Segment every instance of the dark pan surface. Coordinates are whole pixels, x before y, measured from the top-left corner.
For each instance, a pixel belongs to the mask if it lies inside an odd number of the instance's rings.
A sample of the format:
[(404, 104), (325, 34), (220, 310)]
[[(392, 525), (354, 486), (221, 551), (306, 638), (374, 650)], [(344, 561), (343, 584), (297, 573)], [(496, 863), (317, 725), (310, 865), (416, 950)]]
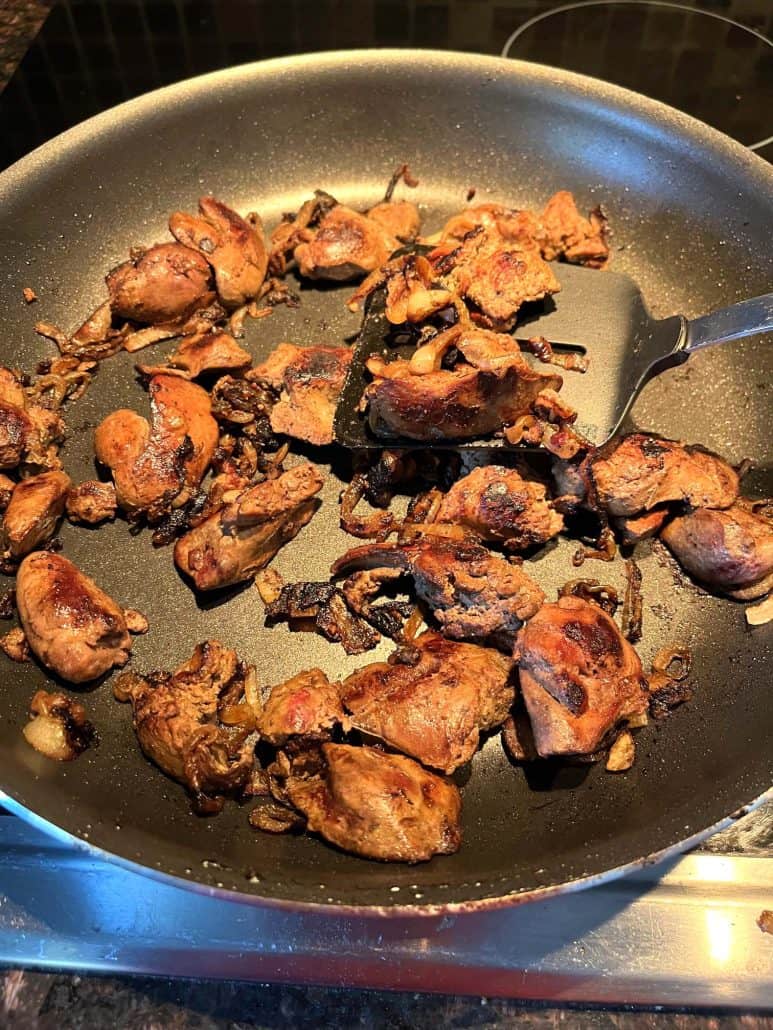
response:
[[(700, 123), (622, 90), (553, 69), (466, 55), (373, 51), (297, 58), (239, 68), (168, 88), (98, 117), (35, 152), (0, 178), (2, 361), (29, 368), (51, 349), (31, 331), (40, 317), (71, 327), (103, 297), (102, 275), (135, 245), (164, 238), (167, 213), (211, 191), (242, 210), (258, 209), (270, 225), (318, 185), (355, 205), (375, 202), (395, 164), (406, 159), (422, 183), (413, 196), (424, 206), (427, 229), (463, 205), (467, 187), (477, 186), (477, 201), (502, 200), (517, 206), (540, 205), (556, 188), (572, 188), (582, 209), (603, 201), (614, 226), (614, 267), (635, 277), (655, 317), (683, 311), (688, 317), (770, 289), (773, 282), (773, 172), (762, 161)], [(199, 884), (278, 902), (358, 906), (455, 905), (522, 894), (606, 873), (682, 842), (756, 800), (773, 783), (770, 626), (747, 631), (741, 606), (712, 597), (684, 581), (665, 556), (642, 557), (645, 597), (644, 662), (664, 643), (680, 640), (693, 649), (695, 699), (663, 724), (640, 733), (637, 763), (627, 775), (610, 776), (601, 768), (548, 768), (528, 774), (509, 765), (495, 736), (476, 758), (464, 790), (464, 843), (458, 855), (415, 867), (382, 865), (346, 856), (311, 838), (272, 837), (249, 830), (246, 810), (231, 805), (218, 819), (192, 817), (184, 792), (141, 758), (131, 729), (129, 708), (113, 701), (109, 683), (86, 690), (84, 700), (101, 734), (102, 744), (69, 766), (48, 762), (25, 744), (20, 733), (28, 700), (46, 678), (36, 666), (0, 665), (0, 783), (14, 806), (122, 859)], [(64, 551), (122, 603), (146, 611), (152, 632), (135, 642), (135, 668), (172, 667), (205, 637), (218, 637), (255, 663), (269, 684), (314, 663), (337, 675), (373, 657), (351, 658), (316, 636), (263, 627), (262, 606), (254, 588), (241, 590), (226, 604), (201, 608), (173, 570), (170, 550), (153, 551), (148, 533), (133, 538), (122, 521), (95, 532), (64, 525)], [(753, 340), (707, 352), (649, 385), (633, 411), (633, 423), (671, 436), (700, 441), (736, 462), (748, 455), (758, 464), (750, 483), (758, 494), (771, 490), (770, 347)], [(92, 428), (111, 408), (146, 405), (128, 355), (106, 362), (87, 396), (69, 409), (65, 464), (74, 478), (92, 474)], [(338, 291), (303, 290), (303, 306), (248, 325), (246, 342), (257, 358), (282, 339), (330, 343), (357, 329)], [(323, 578), (333, 557), (351, 541), (338, 530), (336, 498), (340, 484), (330, 477), (321, 512), (275, 562), (288, 578)], [(569, 561), (575, 545), (567, 541), (544, 555), (534, 569), (549, 595), (576, 572)], [(620, 584), (622, 567), (589, 563), (581, 573)], [(40, 303), (27, 308), (20, 298), (26, 284), (38, 291)]]

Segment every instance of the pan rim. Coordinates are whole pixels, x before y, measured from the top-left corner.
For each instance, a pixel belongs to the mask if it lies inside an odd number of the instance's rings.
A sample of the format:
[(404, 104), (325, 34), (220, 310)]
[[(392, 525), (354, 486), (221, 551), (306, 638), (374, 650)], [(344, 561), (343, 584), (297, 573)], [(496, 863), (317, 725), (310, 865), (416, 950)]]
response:
[[(685, 145), (693, 144), (700, 152), (719, 154), (752, 178), (773, 204), (773, 166), (740, 143), (688, 114), (629, 90), (598, 79), (550, 66), (494, 56), (437, 50), (376, 48), (310, 53), (247, 63), (197, 76), (152, 91), (101, 112), (49, 140), (0, 173), (0, 203), (42, 166), (64, 160), (87, 142), (136, 121), (140, 122), (160, 105), (185, 101), (213, 91), (240, 87), (244, 83), (301, 73), (307, 68), (316, 73), (335, 71), (356, 62), (359, 69), (410, 69), (420, 57), (425, 72), (429, 67), (470, 76), (519, 79), (536, 89), (551, 89), (575, 104), (599, 103), (616, 114), (639, 117), (643, 125), (655, 124)], [(166, 884), (231, 902), (295, 912), (364, 917), (426, 917), (488, 911), (517, 905), (611, 881), (637, 869), (680, 854), (773, 797), (773, 786), (716, 823), (664, 848), (624, 864), (558, 884), (507, 894), (496, 894), (475, 900), (423, 905), (398, 902), (388, 905), (324, 903), (263, 896), (209, 885), (148, 866), (96, 846), (40, 816), (0, 789), (0, 802), (16, 816), (97, 860), (108, 861)]]
[(722, 147), (729, 156), (760, 175), (773, 194), (773, 165), (731, 137), (679, 109), (604, 80), (544, 64), (491, 55), (418, 48), (372, 48), (312, 52), (245, 63), (199, 75), (150, 91), (111, 107), (75, 125), (40, 145), (0, 173), (0, 198), (6, 189), (11, 189), (40, 164), (51, 158), (59, 159), (84, 141), (152, 110), (160, 103), (207, 92), (214, 86), (223, 88), (259, 77), (293, 73), (309, 65), (317, 71), (334, 70), (354, 61), (367, 65), (410, 66), (420, 54), (423, 66), (438, 65), (467, 74), (471, 72), (521, 74), (539, 86), (561, 88), (586, 99), (592, 96), (603, 98), (606, 105), (613, 105), (629, 114), (635, 109), (646, 120), (656, 120), (678, 128), (680, 137), (688, 135), (700, 145), (711, 144)]
[(558, 884), (460, 902), (434, 903), (423, 905), (398, 902), (392, 905), (377, 905), (299, 901), (249, 893), (209, 885), (140, 863), (95, 845), (67, 831), (27, 808), (1, 789), (0, 804), (28, 824), (44, 832), (53, 839), (74, 847), (95, 861), (110, 863), (163, 884), (235, 904), (242, 904), (290, 913), (305, 913), (329, 917), (382, 918), (436, 918), (448, 915), (468, 915), (491, 912), (537, 901), (545, 901), (562, 894), (575, 892), (613, 882), (633, 872), (677, 857), (724, 829), (773, 798), (773, 786), (710, 826), (668, 846), (607, 870), (578, 877)]

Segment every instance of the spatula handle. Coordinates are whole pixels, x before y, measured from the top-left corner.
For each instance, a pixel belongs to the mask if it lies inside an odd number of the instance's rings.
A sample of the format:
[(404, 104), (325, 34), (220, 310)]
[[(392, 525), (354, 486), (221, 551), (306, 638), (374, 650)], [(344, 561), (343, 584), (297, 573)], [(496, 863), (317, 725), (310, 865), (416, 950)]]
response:
[(690, 353), (705, 347), (760, 333), (773, 331), (773, 292), (765, 295), (750, 299), (716, 311), (692, 320), (687, 323), (684, 343), (680, 349), (684, 352)]

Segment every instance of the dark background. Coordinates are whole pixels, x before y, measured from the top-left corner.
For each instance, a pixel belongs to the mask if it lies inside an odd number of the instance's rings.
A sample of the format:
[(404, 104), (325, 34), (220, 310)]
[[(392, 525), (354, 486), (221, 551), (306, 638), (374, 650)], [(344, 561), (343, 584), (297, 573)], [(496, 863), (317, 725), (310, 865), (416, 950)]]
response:
[[(433, 47), (499, 54), (511, 33), (535, 15), (555, 9), (561, 0), (108, 0), (70, 0), (55, 5), (0, 98), (0, 166), (6, 165), (65, 128), (126, 99), (168, 83), (233, 64), (306, 51), (372, 46)], [(732, 19), (773, 37), (773, 0), (689, 0), (694, 12), (653, 5), (614, 4), (581, 8), (540, 21), (516, 40), (510, 55), (595, 75), (666, 101), (713, 124), (749, 146), (773, 134), (773, 48), (746, 31), (700, 11)], [(50, 4), (0, 0), (0, 11), (17, 7), (30, 21)], [(764, 151), (773, 159), (773, 146)]]

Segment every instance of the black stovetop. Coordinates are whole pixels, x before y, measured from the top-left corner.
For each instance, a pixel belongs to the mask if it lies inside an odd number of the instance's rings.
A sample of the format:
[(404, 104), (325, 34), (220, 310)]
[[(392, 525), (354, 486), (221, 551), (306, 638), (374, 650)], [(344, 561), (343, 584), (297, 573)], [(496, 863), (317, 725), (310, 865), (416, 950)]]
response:
[[(764, 38), (773, 36), (773, 4), (768, 0), (691, 0), (690, 8), (663, 0), (623, 0), (560, 5), (558, 0), (212, 0), (72, 0), (56, 4), (0, 99), (0, 168), (66, 128), (121, 101), (180, 79), (235, 64), (298, 52), (357, 47), (390, 46), (432, 47), (500, 54), (506, 47), (510, 56), (576, 70), (638, 90), (696, 115), (750, 146), (773, 135), (773, 48)], [(773, 159), (773, 143), (758, 151)]]

